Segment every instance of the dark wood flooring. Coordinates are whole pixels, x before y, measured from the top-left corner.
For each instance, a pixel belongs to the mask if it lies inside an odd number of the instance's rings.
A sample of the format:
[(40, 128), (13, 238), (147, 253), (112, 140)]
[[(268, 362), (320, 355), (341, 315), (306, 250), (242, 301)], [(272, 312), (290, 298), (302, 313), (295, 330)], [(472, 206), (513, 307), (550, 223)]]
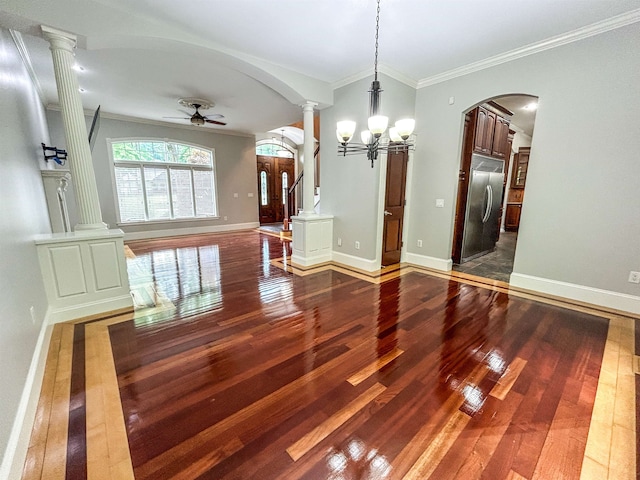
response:
[(149, 266), (156, 288), (175, 302), (176, 314), (152, 316), (110, 326), (110, 334), (135, 477), (141, 479), (180, 478), (243, 479), (296, 478), (493, 478), (579, 478), (608, 327), (605, 319), (414, 272), (377, 285), (329, 270), (300, 278), (271, 265), (270, 260), (282, 256), (289, 246), (272, 237), (253, 233), (209, 237), (207, 246), (199, 238), (129, 244), (138, 262)]
[(36, 420), (22, 478), (54, 480), (97, 479), (290, 479), (494, 479), (632, 479), (636, 473), (636, 380), (631, 367), (640, 337), (634, 337), (633, 319), (466, 278), (402, 266), (370, 276), (332, 265), (296, 270), (280, 259), (290, 254), (290, 243), (270, 234), (247, 232), (129, 242), (128, 269), (138, 311), (114, 312), (53, 327)]

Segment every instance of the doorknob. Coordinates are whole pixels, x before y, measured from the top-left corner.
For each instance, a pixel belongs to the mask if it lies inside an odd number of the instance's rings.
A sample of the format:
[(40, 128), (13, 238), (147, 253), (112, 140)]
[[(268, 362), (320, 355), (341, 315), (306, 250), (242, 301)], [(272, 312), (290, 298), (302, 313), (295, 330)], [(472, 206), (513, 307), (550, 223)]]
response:
[(384, 213), (385, 216), (390, 215), (394, 215), (390, 212), (385, 210)]

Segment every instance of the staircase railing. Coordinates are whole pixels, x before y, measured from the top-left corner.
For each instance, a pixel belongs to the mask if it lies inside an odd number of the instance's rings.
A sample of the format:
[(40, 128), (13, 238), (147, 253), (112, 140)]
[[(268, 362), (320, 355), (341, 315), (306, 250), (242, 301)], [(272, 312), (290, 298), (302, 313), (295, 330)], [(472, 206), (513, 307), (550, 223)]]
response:
[[(283, 226), (284, 230), (289, 230), (290, 217), (289, 216), (289, 205), (291, 205), (294, 199), (294, 194), (298, 199), (298, 211), (304, 208), (303, 202), (304, 197), (303, 184), (301, 181), (304, 175), (304, 170), (298, 176), (292, 186), (289, 188), (287, 196), (284, 207), (284, 217)], [(318, 155), (320, 150), (320, 146), (318, 145), (314, 153), (314, 162)]]

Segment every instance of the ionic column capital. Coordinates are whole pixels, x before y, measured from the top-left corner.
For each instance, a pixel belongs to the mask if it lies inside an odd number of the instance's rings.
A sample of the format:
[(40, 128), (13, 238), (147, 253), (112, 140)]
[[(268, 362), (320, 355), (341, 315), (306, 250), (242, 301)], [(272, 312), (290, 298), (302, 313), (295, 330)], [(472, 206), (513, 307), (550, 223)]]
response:
[(77, 44), (77, 39), (76, 35), (43, 25), (41, 25), (43, 36), (50, 44), (50, 49), (61, 49), (73, 53)]

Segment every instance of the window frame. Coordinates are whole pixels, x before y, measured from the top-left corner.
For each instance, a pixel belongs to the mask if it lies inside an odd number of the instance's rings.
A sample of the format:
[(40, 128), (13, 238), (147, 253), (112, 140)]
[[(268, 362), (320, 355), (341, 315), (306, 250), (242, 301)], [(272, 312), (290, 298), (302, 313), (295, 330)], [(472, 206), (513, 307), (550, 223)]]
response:
[[(131, 226), (155, 224), (169, 224), (189, 222), (200, 222), (220, 219), (218, 199), (218, 188), (215, 149), (211, 147), (175, 139), (151, 137), (124, 137), (122, 138), (107, 138), (107, 149), (110, 162), (110, 169), (112, 180), (112, 190), (117, 222), (117, 226)], [(190, 172), (192, 191), (192, 197), (194, 216), (190, 217), (149, 219), (149, 207), (147, 199), (146, 182), (144, 166), (165, 169), (167, 173), (168, 197), (169, 201), (170, 215), (174, 215), (173, 195), (171, 184), (171, 169), (182, 169)], [(173, 143), (205, 150), (211, 153), (212, 162), (211, 166), (165, 162), (127, 161), (121, 161), (115, 162), (113, 155), (113, 144), (124, 142), (138, 143), (151, 142)], [(146, 220), (123, 221), (121, 214), (116, 177), (116, 166), (131, 167), (138, 167), (141, 175), (142, 193)], [(192, 171), (204, 171), (211, 172), (212, 179), (214, 215), (196, 216), (195, 180)]]

